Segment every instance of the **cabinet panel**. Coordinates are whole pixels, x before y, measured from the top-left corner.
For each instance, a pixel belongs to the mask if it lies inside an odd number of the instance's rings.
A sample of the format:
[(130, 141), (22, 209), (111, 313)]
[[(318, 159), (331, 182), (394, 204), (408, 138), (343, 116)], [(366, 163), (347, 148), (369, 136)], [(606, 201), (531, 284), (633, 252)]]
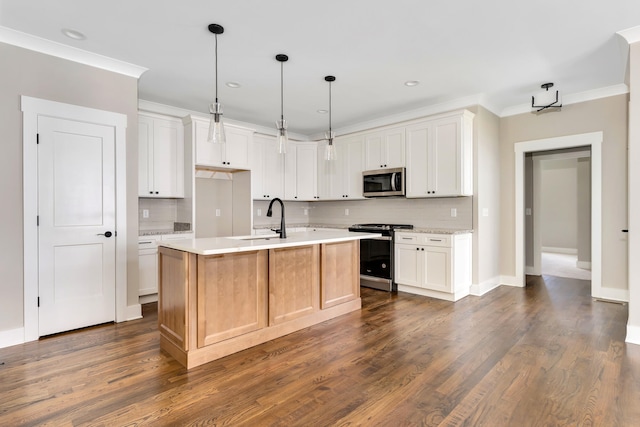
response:
[(139, 296), (154, 294), (158, 292), (158, 274), (157, 253), (157, 249), (139, 251)]
[(359, 279), (359, 242), (357, 241), (321, 244), (321, 308), (323, 309), (344, 303), (359, 297), (360, 284)]
[(319, 249), (318, 245), (275, 249), (269, 250), (269, 322), (270, 326), (306, 316), (319, 310)]
[(252, 147), (253, 137), (253, 131), (236, 127), (225, 125), (225, 130), (226, 142), (223, 144), (216, 144), (207, 141), (208, 135), (209, 121), (199, 117), (189, 116), (187, 119), (187, 127), (190, 131), (190, 136), (196, 149), (195, 160), (196, 165), (206, 166), (227, 169), (249, 169), (250, 161), (250, 147)]
[(139, 156), (138, 161), (139, 173), (139, 186), (138, 191), (139, 197), (179, 198), (184, 197), (184, 134), (182, 123), (175, 119), (139, 114), (138, 123), (138, 136)]
[(252, 131), (225, 126), (226, 142), (224, 145), (224, 160), (227, 167), (242, 169), (249, 169), (249, 147), (252, 145), (253, 135)]
[(284, 165), (285, 155), (276, 152), (276, 141), (275, 137), (255, 135), (253, 139), (253, 149), (251, 153), (252, 159), (251, 166), (252, 198), (258, 200), (269, 200), (276, 197), (280, 198), (284, 198)]
[(431, 128), (427, 124), (408, 128), (406, 132), (406, 197), (426, 197), (429, 183), (428, 174), (429, 144)]
[(374, 134), (368, 135), (365, 137), (366, 145), (366, 155), (365, 164), (367, 170), (372, 170), (376, 169), (383, 168), (386, 159), (383, 156), (383, 141), (384, 137), (383, 133), (376, 133)]
[(376, 132), (365, 136), (365, 165), (367, 170), (371, 170), (383, 168), (388, 168), (403, 167), (405, 164), (405, 131), (404, 127), (399, 127)]
[(427, 246), (422, 253), (424, 257), (424, 262), (423, 279), (422, 287), (438, 291), (447, 292), (452, 292), (451, 281), (451, 252), (450, 248), (434, 247)]
[(458, 195), (462, 194), (462, 167), (461, 138), (460, 131), (461, 123), (460, 119), (453, 120), (436, 121), (433, 126), (433, 132), (434, 136), (432, 146), (434, 162), (430, 163), (429, 165), (433, 173), (431, 177), (431, 187), (435, 195), (439, 196), (454, 195)]
[(296, 143), (290, 142), (285, 158), (285, 196), (286, 200), (307, 201), (319, 200), (317, 191), (318, 167), (318, 158), (317, 143)]
[(422, 255), (418, 249), (418, 247), (413, 245), (395, 245), (395, 258), (394, 262), (395, 274), (395, 280), (397, 283), (415, 286), (421, 286), (421, 274), (422, 264), (421, 259)]
[(198, 344), (199, 348), (256, 330), (263, 328), (267, 323), (267, 251), (256, 251), (242, 253), (207, 256), (198, 256), (198, 272), (197, 285), (198, 299), (197, 316)]

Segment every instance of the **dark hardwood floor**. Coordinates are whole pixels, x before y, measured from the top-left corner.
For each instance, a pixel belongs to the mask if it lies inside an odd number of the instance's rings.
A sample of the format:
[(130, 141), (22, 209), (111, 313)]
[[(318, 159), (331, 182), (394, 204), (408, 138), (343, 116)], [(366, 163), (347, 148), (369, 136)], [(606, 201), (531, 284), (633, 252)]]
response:
[(591, 301), (589, 282), (545, 276), (530, 279), (526, 288), (501, 287), (482, 297), (469, 297), (454, 303), (405, 294), (392, 295), (363, 288), (363, 311), (343, 316), (188, 371), (160, 350), (154, 306), (145, 306), (144, 319), (115, 325), (105, 325), (45, 338), (39, 341), (0, 350), (0, 422), (2, 426), (35, 425), (96, 425), (111, 426), (164, 425), (333, 426), (371, 425), (394, 426), (640, 426), (640, 346), (624, 344), (627, 306)]

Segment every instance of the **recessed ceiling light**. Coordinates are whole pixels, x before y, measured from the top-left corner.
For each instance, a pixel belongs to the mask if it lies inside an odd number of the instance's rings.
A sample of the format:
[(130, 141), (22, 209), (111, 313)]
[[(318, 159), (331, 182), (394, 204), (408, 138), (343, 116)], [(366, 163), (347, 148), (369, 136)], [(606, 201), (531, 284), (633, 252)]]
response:
[(403, 84), (406, 86), (411, 87), (419, 85), (420, 82), (416, 80), (410, 80), (412, 81), (407, 81)]
[(328, 110), (323, 109), (319, 109), (318, 111), (317, 109), (317, 113), (321, 114), (325, 114), (328, 113)]
[(64, 35), (75, 40), (85, 40), (86, 36), (82, 33), (76, 30), (65, 28), (60, 31), (64, 34)]
[(239, 88), (242, 86), (239, 83), (235, 82), (227, 82), (226, 85), (227, 86), (231, 88)]

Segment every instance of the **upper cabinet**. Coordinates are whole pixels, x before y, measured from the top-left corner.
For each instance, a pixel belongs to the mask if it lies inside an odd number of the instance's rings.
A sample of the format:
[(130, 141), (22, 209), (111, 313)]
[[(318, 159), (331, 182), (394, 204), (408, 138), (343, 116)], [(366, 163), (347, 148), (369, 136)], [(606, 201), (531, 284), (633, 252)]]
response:
[(290, 141), (285, 156), (285, 197), (287, 200), (300, 201), (310, 201), (319, 200), (318, 188), (317, 184), (318, 176), (317, 172), (318, 146), (317, 142), (294, 142)]
[(253, 139), (253, 148), (251, 151), (251, 172), (252, 198), (259, 200), (269, 200), (276, 197), (280, 198), (284, 198), (284, 165), (285, 155), (278, 153), (276, 149), (276, 138), (272, 136), (255, 135)]
[(465, 110), (446, 116), (432, 119), (406, 127), (406, 197), (410, 198), (468, 196), (473, 194), (472, 137), (472, 128), (473, 114)]
[(324, 142), (319, 145), (318, 152), (318, 192), (321, 200), (344, 200), (363, 199), (362, 182), (362, 172), (364, 169), (364, 136), (360, 135), (358, 136), (340, 137), (334, 141), (336, 154), (336, 159), (333, 161), (327, 161), (324, 156), (327, 143)]
[(387, 129), (370, 133), (365, 135), (365, 170), (372, 170), (384, 168), (395, 168), (405, 166), (405, 127), (397, 127), (395, 128)]
[(253, 134), (252, 130), (224, 124), (226, 140), (225, 144), (215, 144), (207, 141), (209, 124), (209, 120), (193, 116), (188, 116), (183, 119), (187, 138), (191, 138), (192, 143), (195, 147), (195, 165), (226, 169), (249, 169), (250, 160), (249, 151), (252, 146)]
[(153, 114), (139, 113), (138, 120), (139, 168), (139, 188), (138, 193), (139, 197), (170, 198), (183, 198), (185, 189), (184, 184), (184, 132), (181, 120)]

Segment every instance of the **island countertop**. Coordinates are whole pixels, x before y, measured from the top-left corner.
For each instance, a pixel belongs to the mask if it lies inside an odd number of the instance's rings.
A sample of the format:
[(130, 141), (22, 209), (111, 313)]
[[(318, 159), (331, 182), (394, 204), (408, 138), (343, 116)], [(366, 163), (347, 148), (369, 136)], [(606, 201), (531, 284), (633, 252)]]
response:
[(262, 235), (252, 236), (242, 236), (207, 238), (200, 238), (157, 242), (159, 246), (175, 249), (199, 255), (211, 255), (269, 249), (290, 247), (366, 239), (380, 237), (381, 233), (369, 233), (342, 231), (329, 231), (320, 230), (314, 231), (289, 233), (285, 239), (281, 239), (277, 236), (266, 236)]

